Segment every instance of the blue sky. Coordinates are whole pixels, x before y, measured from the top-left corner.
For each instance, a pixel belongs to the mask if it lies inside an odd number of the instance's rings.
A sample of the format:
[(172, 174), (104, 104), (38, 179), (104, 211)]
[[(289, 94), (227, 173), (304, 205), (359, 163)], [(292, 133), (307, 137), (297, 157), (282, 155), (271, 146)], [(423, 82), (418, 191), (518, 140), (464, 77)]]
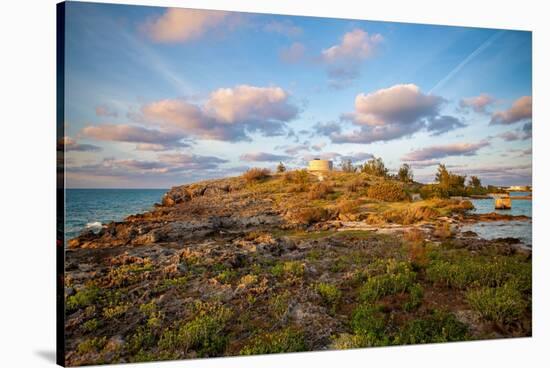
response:
[(531, 144), (532, 44), (530, 32), (306, 17), (284, 16), (102, 4), (68, 3), (66, 15), (66, 152), (67, 186), (72, 187), (165, 187), (203, 179), (236, 175), (250, 167), (274, 167), (280, 160), (290, 167), (303, 167), (310, 157), (330, 158), (337, 163), (348, 158), (359, 164), (373, 155), (382, 157), (392, 171), (405, 162), (412, 165), (417, 181), (432, 182), (437, 163), (444, 163), (455, 173), (480, 176), (484, 184), (531, 184)]

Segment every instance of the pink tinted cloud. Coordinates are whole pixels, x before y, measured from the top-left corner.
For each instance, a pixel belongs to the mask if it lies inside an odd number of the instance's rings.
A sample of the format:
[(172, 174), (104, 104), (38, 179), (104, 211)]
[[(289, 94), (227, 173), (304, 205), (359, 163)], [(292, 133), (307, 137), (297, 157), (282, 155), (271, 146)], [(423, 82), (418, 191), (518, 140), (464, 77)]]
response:
[(493, 97), (487, 94), (481, 94), (478, 96), (463, 98), (460, 102), (460, 107), (465, 108), (469, 108), (478, 113), (487, 113), (487, 107), (495, 101)]
[(452, 156), (473, 156), (481, 149), (490, 145), (488, 141), (481, 141), (477, 143), (455, 143), (444, 145), (436, 145), (412, 151), (402, 157), (402, 161), (426, 161)]
[(142, 28), (153, 41), (163, 43), (181, 43), (200, 38), (204, 34), (209, 30), (216, 27), (223, 22), (229, 13), (222, 11), (203, 10), (191, 9), (169, 8), (165, 13), (160, 16), (149, 19), (146, 23), (142, 25)]
[(532, 96), (524, 96), (517, 99), (512, 105), (509, 109), (495, 112), (492, 116), (490, 124), (505, 124), (503, 125), (512, 124), (521, 121), (527, 120), (532, 118)]
[(248, 132), (259, 132), (265, 135), (281, 135), (287, 123), (298, 115), (298, 109), (290, 100), (289, 94), (280, 87), (258, 87), (246, 85), (240, 85), (232, 88), (221, 88), (212, 92), (203, 106), (190, 103), (182, 99), (169, 99), (152, 102), (143, 106), (141, 110), (143, 120), (175, 129), (200, 138), (232, 141), (249, 139)]

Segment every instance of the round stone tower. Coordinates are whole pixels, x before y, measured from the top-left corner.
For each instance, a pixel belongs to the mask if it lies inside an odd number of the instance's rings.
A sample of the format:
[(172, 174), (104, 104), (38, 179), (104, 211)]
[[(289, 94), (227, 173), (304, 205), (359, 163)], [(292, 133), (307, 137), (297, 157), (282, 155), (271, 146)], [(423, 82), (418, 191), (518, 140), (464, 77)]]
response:
[(318, 158), (312, 159), (314, 160), (309, 161), (308, 167), (308, 171), (314, 171), (312, 172), (321, 171), (332, 171), (333, 167), (333, 164), (331, 160), (323, 160)]

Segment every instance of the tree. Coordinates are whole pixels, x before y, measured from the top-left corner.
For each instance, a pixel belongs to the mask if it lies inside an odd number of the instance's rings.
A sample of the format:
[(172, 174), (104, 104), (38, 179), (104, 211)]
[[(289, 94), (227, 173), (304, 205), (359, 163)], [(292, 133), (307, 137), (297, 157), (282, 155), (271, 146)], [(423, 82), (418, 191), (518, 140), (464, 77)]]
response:
[(435, 180), (440, 186), (444, 187), (448, 187), (449, 185), (450, 179), (450, 175), (444, 164), (439, 164), (438, 169), (436, 173)]
[(399, 169), (397, 175), (398, 179), (403, 182), (408, 183), (412, 182), (413, 180), (413, 172), (410, 166), (411, 165), (404, 163)]
[(372, 158), (360, 167), (361, 172), (368, 174), (382, 177), (386, 177), (388, 173), (388, 169), (386, 168), (384, 163), (382, 159), (380, 158)]
[(351, 160), (347, 159), (349, 160), (344, 160), (341, 164), (342, 171), (349, 173), (352, 173), (356, 171), (356, 169), (353, 165)]
[(286, 171), (286, 169), (285, 165), (281, 162), (277, 165), (276, 171), (278, 172), (276, 173), (282, 173)]
[(481, 185), (481, 180), (476, 176), (471, 176), (469, 181), (468, 186), (472, 187), (473, 188), (479, 188), (483, 185)]

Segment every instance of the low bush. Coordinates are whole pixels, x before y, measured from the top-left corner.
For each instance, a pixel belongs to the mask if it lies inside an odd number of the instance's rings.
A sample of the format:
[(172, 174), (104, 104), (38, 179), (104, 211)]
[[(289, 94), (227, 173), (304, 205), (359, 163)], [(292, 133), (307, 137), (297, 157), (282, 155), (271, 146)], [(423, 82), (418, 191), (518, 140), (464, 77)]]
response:
[(248, 170), (242, 175), (246, 182), (253, 182), (262, 180), (267, 179), (270, 175), (270, 170), (265, 168), (252, 168)]
[(521, 292), (511, 283), (507, 283), (500, 287), (493, 288), (487, 287), (469, 290), (466, 294), (466, 298), (471, 307), (479, 313), (484, 318), (491, 321), (502, 323), (509, 323), (518, 320), (524, 313), (528, 304)]
[(435, 283), (443, 284), (449, 287), (464, 289), (468, 287), (498, 287), (510, 282), (514, 282), (515, 288), (522, 292), (531, 292), (531, 263), (523, 262), (520, 258), (501, 256), (488, 258), (482, 257), (474, 259), (468, 256), (456, 256), (455, 259), (448, 260), (438, 259), (431, 261), (426, 270), (426, 275), (427, 279)]
[(343, 200), (338, 203), (337, 207), (340, 214), (346, 214), (344, 215), (357, 213), (360, 207), (361, 203), (361, 201), (357, 200)]
[(435, 311), (428, 316), (423, 318), (413, 320), (407, 323), (396, 336), (394, 339), (394, 344), (414, 344), (433, 343), (459, 341), (466, 340), (468, 329), (466, 325), (458, 321), (454, 315), (450, 313), (438, 311)]
[(292, 210), (290, 213), (290, 217), (295, 223), (306, 225), (310, 225), (314, 223), (328, 220), (330, 217), (329, 211), (327, 209), (319, 207), (303, 207)]
[(427, 221), (432, 220), (440, 216), (440, 213), (436, 210), (430, 207), (426, 206), (418, 206), (405, 209), (395, 210), (391, 210), (385, 211), (382, 215), (386, 222), (396, 223), (406, 225), (414, 224), (421, 221)]
[(271, 274), (277, 277), (284, 275), (301, 276), (304, 274), (305, 267), (304, 264), (298, 261), (288, 261), (284, 262), (280, 262), (275, 265), (271, 268)]
[(381, 274), (369, 277), (359, 290), (359, 299), (363, 302), (374, 302), (385, 296), (405, 292), (413, 285), (416, 278), (416, 273), (413, 272), (409, 264), (405, 262), (389, 262), (386, 267), (386, 273)]
[(333, 313), (335, 312), (336, 308), (339, 303), (342, 296), (342, 292), (335, 286), (331, 284), (325, 283), (319, 283), (316, 287), (317, 291), (323, 300), (323, 302), (329, 309)]
[(107, 341), (106, 337), (96, 337), (88, 339), (87, 339), (77, 345), (77, 350), (79, 354), (84, 354), (92, 352), (98, 352), (102, 350), (105, 346), (107, 342)]
[(243, 355), (271, 354), (275, 353), (294, 352), (306, 351), (306, 347), (303, 332), (294, 330), (290, 328), (287, 328), (282, 330), (270, 333), (266, 333), (255, 337), (241, 349), (240, 354)]
[(433, 235), (438, 238), (444, 240), (451, 238), (453, 236), (453, 232), (451, 226), (448, 222), (439, 222), (436, 226)]
[(409, 297), (407, 301), (404, 305), (403, 307), (405, 311), (412, 311), (416, 309), (421, 305), (423, 297), (423, 289), (421, 285), (417, 283), (408, 288), (409, 293)]
[(168, 329), (163, 332), (158, 343), (160, 349), (169, 351), (180, 350), (186, 353), (190, 350), (194, 350), (200, 356), (214, 356), (222, 353), (225, 348), (227, 341), (227, 336), (223, 332), (228, 321), (232, 315), (231, 309), (221, 306), (201, 306), (195, 317), (187, 323), (180, 324), (180, 326)]
[(91, 284), (78, 291), (73, 295), (68, 297), (66, 301), (66, 309), (71, 311), (88, 306), (95, 303), (98, 298), (100, 294), (100, 289), (95, 285)]
[(402, 187), (402, 186), (392, 182), (384, 181), (379, 183), (372, 185), (367, 189), (367, 197), (383, 201), (392, 202), (405, 200), (407, 196)]
[(308, 199), (314, 200), (319, 199), (326, 199), (328, 195), (334, 193), (334, 190), (332, 186), (326, 183), (321, 182), (311, 186), (308, 193)]

